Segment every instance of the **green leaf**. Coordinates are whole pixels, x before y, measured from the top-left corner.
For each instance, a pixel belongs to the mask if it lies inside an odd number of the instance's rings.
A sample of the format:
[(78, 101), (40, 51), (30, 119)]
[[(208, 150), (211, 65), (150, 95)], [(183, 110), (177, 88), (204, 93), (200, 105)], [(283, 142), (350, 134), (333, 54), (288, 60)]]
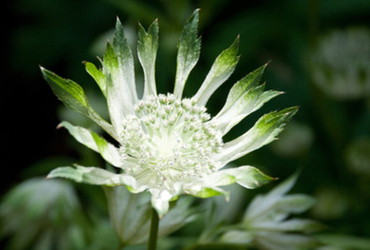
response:
[(193, 98), (197, 101), (198, 105), (205, 105), (210, 97), (217, 88), (226, 81), (233, 72), (239, 60), (239, 56), (237, 55), (239, 46), (239, 35), (232, 45), (227, 49), (222, 52), (216, 59), (214, 63), (211, 68), (211, 69), (206, 78), (202, 84), (200, 88)]
[(106, 195), (111, 223), (117, 235), (122, 243), (131, 245), (138, 244), (143, 244), (148, 238), (149, 230), (149, 226), (151, 215), (150, 197), (147, 193), (133, 194), (128, 191), (126, 187), (122, 186), (111, 187), (103, 186), (104, 193)]
[(273, 189), (268, 193), (263, 195), (264, 196), (258, 196), (254, 199), (253, 199), (248, 208), (248, 217), (252, 218), (256, 218), (258, 213), (259, 215), (261, 211), (269, 210), (267, 208), (276, 202), (284, 196), (294, 185), (295, 184), (298, 177), (299, 173), (297, 172), (287, 179), (285, 180)]
[(296, 234), (288, 234), (273, 232), (265, 232), (257, 235), (257, 239), (259, 244), (265, 249), (302, 249), (316, 249), (320, 245), (318, 241), (312, 237), (306, 235)]
[(106, 170), (100, 168), (92, 167), (85, 167), (76, 165), (75, 167), (59, 167), (53, 170), (48, 174), (47, 179), (54, 178), (66, 178), (81, 183), (96, 185), (102, 185), (113, 186), (126, 185), (132, 187), (136, 185), (135, 179), (131, 176), (126, 175), (122, 174), (115, 174)]
[(291, 219), (289, 220), (280, 222), (275, 222), (271, 220), (267, 220), (253, 225), (253, 229), (261, 230), (266, 231), (274, 231), (295, 232), (299, 232), (310, 233), (324, 229), (324, 227), (322, 223), (313, 220), (307, 219)]
[(223, 150), (220, 154), (216, 155), (216, 160), (223, 162), (221, 165), (226, 165), (227, 163), (239, 158), (250, 152), (255, 150), (273, 141), (282, 130), (286, 122), (297, 112), (298, 108), (296, 107), (292, 107), (276, 112), (271, 112), (261, 117), (252, 128), (242, 135), (235, 139), (231, 141), (224, 144)]
[[(275, 205), (279, 200), (283, 198), (286, 193), (293, 187), (298, 177), (298, 172), (293, 175), (281, 183), (269, 192), (269, 193), (255, 197), (250, 204), (246, 215), (250, 220), (254, 220), (258, 218), (258, 216), (263, 216), (267, 217), (271, 214), (262, 215), (268, 211), (272, 212), (276, 214), (276, 211), (271, 210), (271, 207)], [(284, 214), (286, 215), (288, 213), (279, 211)]]
[[(86, 226), (91, 225), (87, 220), (80, 204), (79, 199), (71, 183), (59, 180), (51, 180), (47, 181), (43, 178), (31, 178), (19, 183), (6, 193), (3, 193), (2, 199), (0, 205), (0, 239), (7, 238), (7, 246), (3, 245), (5, 249), (17, 249), (21, 250), (30, 249), (53, 249), (55, 245), (61, 246), (65, 249), (84, 249), (87, 247), (84, 240), (88, 235)], [(74, 235), (73, 240), (66, 242), (66, 238), (69, 238), (71, 230)], [(55, 225), (58, 224), (58, 233), (49, 227)], [(52, 216), (49, 215), (51, 210), (53, 211)]]
[(194, 67), (198, 61), (200, 55), (201, 39), (197, 37), (198, 26), (199, 18), (199, 10), (198, 8), (191, 16), (187, 21), (183, 29), (178, 46), (177, 62), (176, 77), (175, 81), (174, 94), (177, 98), (181, 98), (186, 81), (191, 71)]
[(220, 241), (222, 242), (226, 242), (234, 244), (241, 244), (246, 245), (251, 244), (254, 238), (252, 232), (243, 231), (239, 230), (229, 230), (221, 236)]
[(266, 195), (266, 196), (273, 197), (280, 197), (284, 195), (291, 190), (291, 189), (295, 184), (297, 180), (299, 175), (299, 171), (296, 172), (296, 173), (291, 176), (287, 179), (282, 182), (267, 194)]
[(155, 64), (156, 56), (158, 48), (158, 34), (159, 30), (158, 26), (158, 22), (157, 20), (152, 23), (148, 29), (147, 33), (144, 28), (139, 24), (138, 40), (138, 57), (141, 64), (143, 68), (145, 81), (143, 99), (149, 95), (153, 95), (153, 96), (157, 94), (156, 88), (155, 77)]
[(104, 73), (103, 74), (102, 70), (96, 68), (96, 67), (93, 63), (87, 62), (86, 61), (85, 66), (86, 70), (89, 74), (96, 82), (100, 88), (105, 97), (106, 97), (106, 81)]
[(101, 154), (104, 159), (111, 164), (117, 167), (121, 167), (122, 169), (122, 164), (121, 157), (119, 153), (119, 149), (113, 145), (109, 143), (103, 138), (99, 136), (95, 133), (89, 130), (82, 127), (74, 126), (69, 123), (64, 121), (57, 127), (65, 127), (69, 132), (77, 141), (91, 149)]
[(308, 195), (302, 194), (290, 194), (292, 195), (287, 195), (283, 197), (272, 206), (271, 206), (270, 210), (275, 210), (279, 212), (290, 213), (301, 213), (306, 211), (310, 208), (316, 203), (316, 199)]
[[(127, 245), (131, 245), (142, 244), (147, 242), (149, 234), (149, 225), (152, 213), (151, 210), (150, 196), (148, 192), (144, 192), (139, 194), (133, 194), (128, 191), (126, 187), (122, 186), (111, 187), (103, 186), (103, 189), (107, 199), (110, 220), (115, 231), (121, 242)], [(183, 197), (177, 201), (175, 206), (171, 208), (167, 214), (160, 220), (159, 225), (158, 236), (161, 237), (168, 235), (195, 219), (194, 210), (190, 207), (193, 199), (189, 197)]]
[(306, 211), (313, 206), (316, 201), (313, 197), (303, 194), (296, 194), (281, 196), (272, 196), (268, 195), (259, 196), (254, 199), (251, 203), (246, 214), (245, 220), (254, 225), (257, 224), (257, 225), (262, 221), (279, 221), (283, 218), (287, 217), (292, 213), (298, 214)]
[(319, 241), (326, 245), (333, 246), (333, 249), (349, 249), (364, 250), (368, 250), (370, 245), (370, 237), (361, 237), (349, 235), (341, 234), (335, 234), (325, 233), (327, 234), (323, 234), (315, 235), (315, 236)]

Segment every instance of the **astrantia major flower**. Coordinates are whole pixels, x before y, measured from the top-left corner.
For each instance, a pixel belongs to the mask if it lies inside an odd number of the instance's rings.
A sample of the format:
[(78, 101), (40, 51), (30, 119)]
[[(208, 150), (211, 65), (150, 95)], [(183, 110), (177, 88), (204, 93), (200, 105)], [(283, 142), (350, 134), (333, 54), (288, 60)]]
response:
[(227, 49), (218, 56), (197, 93), (191, 98), (183, 98), (182, 95), (186, 80), (199, 58), (200, 50), (200, 40), (197, 36), (199, 14), (197, 9), (185, 24), (178, 46), (176, 79), (173, 93), (157, 94), (155, 79), (155, 61), (158, 44), (158, 21), (153, 22), (147, 31), (139, 25), (138, 48), (138, 56), (144, 72), (144, 92), (141, 99), (137, 96), (132, 53), (124, 36), (122, 24), (117, 20), (115, 36), (112, 44), (108, 43), (102, 62), (102, 69), (98, 69), (91, 63), (85, 63), (87, 72), (95, 79), (107, 101), (111, 124), (102, 119), (91, 107), (81, 87), (73, 81), (64, 79), (43, 68), (41, 72), (56, 94), (66, 106), (93, 120), (119, 143), (117, 147), (91, 131), (62, 121), (61, 126), (66, 128), (77, 141), (101, 154), (104, 159), (118, 169), (118, 174), (100, 168), (79, 166), (69, 167), (60, 167), (52, 171), (48, 177), (62, 177), (85, 183), (100, 185), (125, 185), (133, 193), (148, 191), (152, 194), (152, 205), (162, 217), (168, 210), (170, 201), (182, 194), (187, 194), (204, 198), (222, 194), (229, 196), (220, 186), (228, 185), (236, 182), (247, 188), (254, 188), (264, 184), (272, 179), (250, 165), (221, 170), (225, 165), (274, 140), (284, 124), (297, 111), (295, 107), (276, 112), (269, 113), (260, 118), (250, 130), (232, 141), (224, 142), (223, 136), (249, 114), (260, 108), (264, 103), (281, 93), (277, 91), (264, 91), (264, 84), (258, 85), (266, 65), (247, 75), (233, 86), (221, 111), (213, 118), (208, 114), (205, 105), (212, 94), (232, 73), (238, 61), (238, 50), (239, 38)]

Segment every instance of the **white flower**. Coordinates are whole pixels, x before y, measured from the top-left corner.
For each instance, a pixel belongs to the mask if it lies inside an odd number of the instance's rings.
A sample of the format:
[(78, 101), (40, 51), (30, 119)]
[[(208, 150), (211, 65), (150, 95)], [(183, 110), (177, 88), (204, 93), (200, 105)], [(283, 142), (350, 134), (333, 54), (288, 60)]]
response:
[(314, 84), (325, 94), (337, 100), (352, 100), (364, 98), (368, 98), (370, 93), (370, 71), (369, 67), (370, 59), (370, 32), (368, 28), (353, 27), (342, 30), (333, 30), (318, 39), (317, 45), (310, 52), (307, 65)]
[(94, 78), (107, 100), (111, 124), (105, 121), (92, 109), (81, 87), (73, 81), (64, 79), (47, 70), (42, 68), (43, 75), (55, 93), (68, 107), (90, 118), (100, 126), (120, 144), (118, 148), (93, 132), (81, 127), (74, 126), (67, 122), (61, 123), (79, 142), (100, 153), (105, 160), (121, 170), (117, 174), (100, 168), (79, 166), (56, 168), (47, 177), (65, 177), (81, 182), (99, 185), (126, 185), (131, 192), (136, 193), (148, 190), (152, 195), (152, 205), (162, 217), (168, 210), (169, 202), (184, 193), (203, 198), (223, 194), (227, 197), (228, 193), (219, 187), (236, 182), (247, 188), (255, 188), (273, 179), (251, 166), (243, 166), (236, 168), (220, 170), (228, 163), (274, 140), (286, 121), (297, 111), (296, 107), (266, 114), (248, 131), (239, 137), (229, 142), (223, 142), (222, 138), (226, 133), (248, 115), (258, 109), (266, 102), (281, 93), (277, 91), (264, 91), (264, 85), (258, 85), (266, 65), (247, 75), (233, 86), (221, 111), (213, 119), (206, 111), (205, 105), (212, 94), (232, 73), (238, 61), (238, 50), (239, 38), (227, 49), (218, 56), (197, 93), (191, 98), (183, 98), (182, 93), (188, 76), (198, 60), (200, 52), (200, 40), (197, 36), (198, 10), (196, 10), (185, 25), (178, 47), (177, 66), (175, 85), (173, 94), (157, 94), (155, 79), (155, 61), (158, 44), (158, 22), (154, 21), (147, 31), (139, 25), (138, 57), (143, 68), (145, 80), (143, 96), (140, 100), (136, 92), (133, 56), (124, 36), (121, 22), (117, 20), (115, 36), (112, 46), (109, 42), (102, 63), (102, 69), (98, 69), (91, 63), (85, 63), (87, 72)]

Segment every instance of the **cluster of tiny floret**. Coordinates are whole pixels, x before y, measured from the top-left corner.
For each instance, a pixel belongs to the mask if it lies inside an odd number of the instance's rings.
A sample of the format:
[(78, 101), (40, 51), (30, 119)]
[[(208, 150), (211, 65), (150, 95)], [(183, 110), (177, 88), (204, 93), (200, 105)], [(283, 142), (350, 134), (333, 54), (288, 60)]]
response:
[(185, 99), (179, 100), (172, 94), (165, 95), (161, 94), (157, 96), (151, 96), (139, 101), (135, 108), (135, 115), (128, 117), (122, 125), (124, 130), (120, 135), (120, 140), (121, 144), (120, 151), (122, 158), (125, 172), (132, 175), (138, 180), (145, 179), (146, 183), (151, 183), (155, 186), (168, 186), (176, 182), (196, 177), (200, 178), (217, 170), (218, 168), (217, 163), (212, 160), (214, 154), (220, 152), (223, 143), (221, 132), (215, 129), (215, 125), (210, 120), (210, 115), (206, 112), (206, 108), (202, 106), (198, 106), (194, 100), (190, 99)]

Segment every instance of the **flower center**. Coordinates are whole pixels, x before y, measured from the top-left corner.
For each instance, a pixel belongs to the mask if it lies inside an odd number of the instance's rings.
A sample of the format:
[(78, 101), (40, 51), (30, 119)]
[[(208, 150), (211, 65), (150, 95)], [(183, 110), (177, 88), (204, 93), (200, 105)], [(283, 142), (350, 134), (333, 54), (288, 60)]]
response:
[(170, 187), (173, 183), (190, 178), (198, 177), (198, 178), (217, 170), (216, 163), (212, 159), (212, 154), (220, 152), (222, 144), (222, 135), (209, 120), (210, 116), (206, 111), (205, 107), (196, 105), (194, 101), (190, 99), (177, 100), (173, 94), (161, 95), (153, 96), (139, 102), (135, 109), (136, 115), (127, 118), (123, 125), (123, 131), (120, 136), (121, 144), (120, 152), (124, 161), (124, 166), (126, 173), (133, 175), (136, 179), (152, 187), (159, 187), (164, 185)]

